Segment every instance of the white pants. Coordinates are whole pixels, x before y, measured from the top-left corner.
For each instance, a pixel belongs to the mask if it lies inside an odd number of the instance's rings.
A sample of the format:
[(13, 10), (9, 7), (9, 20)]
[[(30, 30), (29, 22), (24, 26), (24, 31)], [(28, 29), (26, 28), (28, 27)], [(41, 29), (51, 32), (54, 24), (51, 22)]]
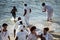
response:
[(26, 26), (29, 26), (29, 16), (25, 16), (25, 20)]
[(51, 20), (53, 16), (53, 10), (52, 12), (48, 12), (48, 18), (46, 19)]

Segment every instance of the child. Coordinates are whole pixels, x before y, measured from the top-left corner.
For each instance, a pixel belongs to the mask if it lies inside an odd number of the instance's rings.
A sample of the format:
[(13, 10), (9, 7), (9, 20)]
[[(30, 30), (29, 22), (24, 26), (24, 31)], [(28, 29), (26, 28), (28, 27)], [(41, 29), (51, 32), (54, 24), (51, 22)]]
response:
[(3, 27), (3, 31), (1, 33), (2, 40), (10, 40), (10, 38), (7, 28), (8, 25), (5, 23), (1, 26)]
[(44, 28), (43, 32), (42, 37), (46, 39), (44, 40), (53, 40), (53, 36), (48, 32), (49, 30), (49, 28)]
[(48, 14), (47, 17), (48, 15), (47, 21), (51, 21), (52, 23), (53, 12), (53, 8), (51, 6), (47, 5), (44, 3), (42, 3), (43, 8), (43, 12), (46, 12), (46, 10)]
[(23, 15), (25, 18), (26, 26), (29, 26), (29, 14), (31, 13), (31, 9), (26, 5), (28, 4), (24, 4), (25, 8), (24, 9), (24, 15)]
[(14, 40), (27, 40), (27, 36), (28, 34), (24, 31), (23, 27), (20, 27), (20, 31), (18, 33), (17, 31), (16, 39)]
[(34, 25), (33, 28), (32, 26), (30, 30), (31, 32), (28, 37), (28, 40), (37, 40), (37, 35), (35, 31), (36, 31), (36, 27)]
[(18, 17), (18, 21), (16, 23), (14, 27), (14, 38), (15, 36), (16, 30), (18, 27), (18, 25), (20, 25), (21, 20), (22, 22), (21, 17)]
[(15, 22), (16, 14), (17, 10), (15, 6), (13, 6), (13, 8), (11, 12), (14, 19)]

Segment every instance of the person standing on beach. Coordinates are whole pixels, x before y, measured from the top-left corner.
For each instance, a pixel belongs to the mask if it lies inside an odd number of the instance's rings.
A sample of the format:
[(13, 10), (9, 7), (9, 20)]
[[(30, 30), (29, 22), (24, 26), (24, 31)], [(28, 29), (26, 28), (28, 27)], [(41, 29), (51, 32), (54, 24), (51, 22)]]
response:
[(28, 35), (28, 39), (26, 40), (37, 40), (38, 38), (38, 36), (36, 32), (36, 27), (34, 26), (32, 26), (30, 30), (31, 33)]
[(8, 32), (7, 28), (8, 24), (4, 23), (2, 26), (3, 28), (1, 32), (1, 36), (2, 40), (10, 40), (9, 32)]
[(52, 22), (53, 12), (53, 8), (51, 6), (47, 5), (44, 3), (42, 3), (43, 8), (43, 12), (46, 12), (46, 10), (48, 14), (47, 15), (47, 21), (48, 21)]
[(24, 4), (25, 8), (24, 6), (24, 15), (23, 15), (25, 18), (26, 26), (29, 26), (29, 15), (31, 12), (31, 8), (28, 7), (27, 4)]
[[(43, 33), (41, 34), (42, 37), (41, 40), (44, 39), (44, 40), (53, 40), (53, 36), (48, 32), (49, 31), (49, 28), (48, 27), (43, 29)], [(44, 38), (45, 38), (45, 39)]]
[(28, 33), (25, 32), (23, 27), (19, 27), (19, 32), (17, 32), (16, 37), (16, 39), (14, 40), (27, 40)]
[(15, 6), (13, 6), (13, 10), (12, 8), (11, 12), (14, 19), (15, 22), (16, 14), (17, 10)]
[(15, 23), (14, 28), (14, 36), (15, 38), (16, 31), (18, 27), (21, 23), (20, 24), (21, 20), (22, 22), (21, 17), (18, 17), (18, 21)]

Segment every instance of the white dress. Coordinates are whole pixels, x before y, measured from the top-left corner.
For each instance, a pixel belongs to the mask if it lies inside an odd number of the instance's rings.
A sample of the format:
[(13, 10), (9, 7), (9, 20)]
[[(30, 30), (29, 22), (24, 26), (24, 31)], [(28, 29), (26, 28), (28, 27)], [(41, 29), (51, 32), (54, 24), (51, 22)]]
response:
[(9, 34), (7, 30), (6, 32), (1, 32), (1, 34), (2, 40), (10, 40), (8, 38)]

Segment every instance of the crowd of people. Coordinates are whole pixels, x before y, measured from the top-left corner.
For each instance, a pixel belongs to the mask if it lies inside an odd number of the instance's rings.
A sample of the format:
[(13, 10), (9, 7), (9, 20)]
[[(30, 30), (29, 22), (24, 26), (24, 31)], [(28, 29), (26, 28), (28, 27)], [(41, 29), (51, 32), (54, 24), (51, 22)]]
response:
[[(31, 8), (28, 7), (27, 4), (24, 4), (25, 8), (24, 9), (24, 15), (23, 15), (25, 18), (26, 25), (24, 25), (22, 19), (21, 21), (21, 17), (18, 17), (18, 21), (15, 23), (14, 30), (13, 29), (14, 33), (13, 32), (14, 36), (15, 40), (37, 40), (39, 38), (42, 40), (53, 40), (53, 36), (49, 33), (49, 28), (48, 27), (44, 28), (43, 29), (43, 33), (40, 34), (40, 35), (36, 33), (36, 28), (37, 30), (36, 26), (32, 25), (29, 24), (29, 15), (31, 12)], [(10, 37), (9, 33), (7, 29), (8, 25), (7, 23), (3, 23), (1, 28), (0, 29), (0, 36), (1, 40), (11, 40)], [(43, 8), (43, 12), (46, 12), (46, 10), (48, 14), (47, 21), (48, 21), (52, 22), (53, 10), (53, 8), (49, 6), (44, 3), (42, 3)], [(15, 6), (14, 6), (11, 12), (14, 19), (14, 21), (16, 21), (15, 18), (16, 18), (16, 14), (17, 10)]]

